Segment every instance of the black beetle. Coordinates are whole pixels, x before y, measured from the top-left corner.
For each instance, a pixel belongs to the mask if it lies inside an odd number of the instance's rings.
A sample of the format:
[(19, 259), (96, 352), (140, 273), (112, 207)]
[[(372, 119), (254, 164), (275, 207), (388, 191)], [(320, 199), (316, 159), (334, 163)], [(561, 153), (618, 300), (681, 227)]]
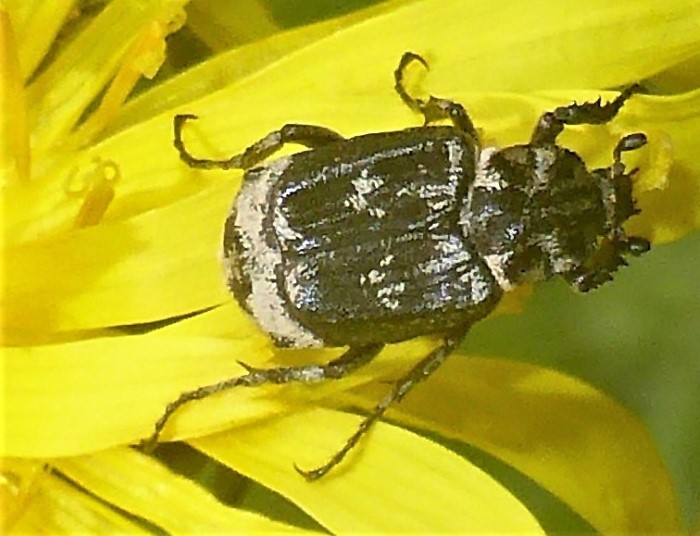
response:
[[(242, 186), (224, 226), (223, 261), (229, 288), (238, 302), (282, 348), (349, 346), (346, 352), (327, 364), (263, 369), (248, 367), (245, 375), (184, 393), (167, 407), (148, 443), (153, 446), (170, 415), (183, 404), (232, 387), (294, 382), (313, 383), (345, 376), (373, 359), (385, 345), (427, 334), (441, 334), (442, 343), (408, 372), (364, 420), (356, 432), (328, 462), (312, 471), (299, 471), (311, 481), (322, 476), (339, 463), (378, 418), (417, 383), (433, 373), (464, 338), (471, 325), (492, 312), (504, 292), (521, 283), (561, 276), (574, 288), (585, 292), (609, 280), (628, 254), (638, 255), (650, 249), (646, 239), (627, 236), (621, 225), (636, 212), (630, 176), (621, 160), (622, 152), (637, 149), (647, 142), (643, 133), (625, 135), (613, 150), (613, 164), (590, 172), (579, 155), (555, 143), (565, 125), (608, 123), (639, 86), (631, 86), (610, 102), (576, 103), (542, 114), (528, 143), (502, 148), (484, 147), (465, 109), (454, 101), (433, 97), (421, 99), (410, 96), (402, 83), (405, 69), (413, 60), (428, 65), (421, 56), (407, 51), (394, 74), (396, 91), (405, 103), (425, 118), (424, 126), (397, 131), (373, 133), (347, 139), (325, 127), (287, 123), (228, 160), (197, 159), (188, 152), (182, 140), (182, 126), (195, 115), (177, 115), (174, 120), (175, 146), (185, 164), (196, 169), (246, 169)], [(260, 164), (287, 142), (308, 146), (309, 150)], [(430, 125), (438, 120), (450, 120), (451, 125)]]

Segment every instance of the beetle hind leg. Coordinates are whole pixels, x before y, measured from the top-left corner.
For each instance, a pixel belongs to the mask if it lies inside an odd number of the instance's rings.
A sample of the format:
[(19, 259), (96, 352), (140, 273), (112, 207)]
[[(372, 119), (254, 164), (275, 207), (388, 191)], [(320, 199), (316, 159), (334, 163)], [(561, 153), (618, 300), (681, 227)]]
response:
[(448, 334), (443, 340), (442, 344), (420, 361), (406, 374), (396, 382), (393, 388), (372, 410), (360, 424), (357, 430), (333, 456), (323, 465), (311, 470), (304, 470), (295, 465), (295, 469), (309, 481), (318, 480), (339, 464), (367, 433), (371, 428), (386, 412), (394, 403), (398, 403), (416, 384), (430, 376), (446, 359), (464, 339), (470, 326), (461, 326)]
[(206, 398), (217, 393), (237, 387), (255, 387), (267, 384), (304, 383), (316, 383), (328, 380), (339, 379), (368, 363), (379, 353), (384, 345), (378, 344), (351, 347), (339, 357), (323, 365), (309, 365), (290, 367), (280, 367), (265, 369), (254, 368), (241, 363), (248, 373), (227, 380), (182, 393), (179, 397), (167, 405), (165, 410), (154, 426), (154, 430), (149, 438), (141, 442), (140, 447), (147, 452), (153, 450), (162, 431), (174, 413), (182, 406), (192, 401)]
[(427, 100), (411, 96), (405, 88), (403, 79), (405, 71), (409, 64), (415, 61), (420, 62), (427, 70), (428, 62), (418, 54), (411, 52), (405, 52), (402, 57), (398, 66), (394, 72), (395, 84), (394, 88), (404, 103), (413, 110), (424, 115), (424, 125), (446, 119), (450, 120), (457, 129), (466, 134), (476, 143), (478, 143), (478, 136), (475, 128), (465, 108), (459, 103), (430, 95)]
[(185, 147), (182, 135), (183, 126), (186, 122), (198, 118), (192, 114), (179, 114), (174, 117), (173, 125), (174, 139), (174, 146), (178, 150), (181, 160), (190, 167), (200, 169), (247, 169), (259, 163), (281, 148), (285, 143), (296, 143), (310, 148), (314, 148), (344, 139), (342, 135), (330, 129), (320, 126), (300, 124), (286, 124), (281, 129), (271, 132), (247, 148), (244, 152), (223, 160), (209, 159), (201, 159), (194, 156)]

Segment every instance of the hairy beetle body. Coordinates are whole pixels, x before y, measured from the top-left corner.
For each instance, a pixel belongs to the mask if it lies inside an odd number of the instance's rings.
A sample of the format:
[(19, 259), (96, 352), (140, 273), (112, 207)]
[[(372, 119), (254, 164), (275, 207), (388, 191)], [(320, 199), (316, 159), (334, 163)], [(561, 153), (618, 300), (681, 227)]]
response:
[(499, 285), (459, 223), (474, 176), (475, 147), (453, 127), (439, 126), (360, 136), (296, 154), (247, 171), (243, 185), (224, 227), (224, 260), (229, 286), (235, 297), (282, 347), (335, 346), (395, 342), (465, 323), (486, 315), (501, 297)]
[[(347, 350), (329, 363), (259, 369), (244, 365), (246, 374), (187, 392), (167, 406), (148, 442), (153, 445), (171, 415), (183, 404), (233, 387), (296, 382), (309, 383), (341, 378), (372, 360), (385, 345), (425, 334), (440, 334), (442, 343), (412, 367), (362, 422), (359, 428), (327, 463), (310, 471), (297, 470), (309, 480), (318, 479), (336, 466), (392, 404), (402, 399), (414, 385), (432, 374), (465, 337), (471, 325), (491, 312), (504, 292), (522, 283), (562, 276), (574, 289), (585, 292), (611, 279), (627, 257), (648, 251), (649, 243), (641, 237), (627, 236), (621, 225), (636, 212), (630, 178), (621, 159), (622, 152), (636, 150), (647, 142), (643, 133), (625, 135), (613, 150), (613, 163), (607, 168), (589, 170), (577, 154), (556, 144), (565, 125), (608, 123), (638, 88), (633, 85), (610, 102), (574, 103), (542, 114), (528, 143), (502, 148), (482, 147), (469, 115), (460, 104), (442, 98), (415, 99), (403, 86), (404, 68), (414, 60), (427, 65), (420, 56), (407, 52), (394, 73), (396, 93), (411, 108), (424, 116), (425, 126), (398, 131), (367, 134), (348, 139), (322, 126), (289, 124), (265, 136), (242, 152), (225, 160), (199, 159), (187, 152), (182, 139), (182, 126), (192, 115), (175, 116), (175, 146), (187, 166), (203, 169), (245, 169), (243, 184), (224, 226), (223, 261), (229, 288), (235, 298), (280, 347), (349, 346)], [(286, 143), (303, 144), (310, 150), (262, 163)], [(451, 125), (431, 126), (437, 120), (449, 120)]]

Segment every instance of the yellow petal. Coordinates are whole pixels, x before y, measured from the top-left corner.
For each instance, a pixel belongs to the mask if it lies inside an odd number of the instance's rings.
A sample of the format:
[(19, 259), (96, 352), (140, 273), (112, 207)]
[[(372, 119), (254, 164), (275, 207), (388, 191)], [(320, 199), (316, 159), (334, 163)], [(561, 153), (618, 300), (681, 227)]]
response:
[[(9, 456), (44, 457), (73, 455), (137, 441), (150, 435), (155, 422), (163, 412), (165, 405), (184, 391), (237, 375), (245, 371), (235, 362), (238, 358), (252, 365), (264, 366), (270, 352), (254, 339), (236, 341), (211, 338), (143, 335), (131, 337), (107, 337), (76, 342), (27, 348), (3, 348), (4, 380), (2, 398), (11, 402), (6, 405), (4, 416), (5, 433), (0, 454)], [(222, 429), (236, 419), (242, 422), (280, 411), (283, 400), (264, 397), (271, 392), (263, 388), (232, 393), (234, 398), (223, 396), (211, 400), (191, 405), (177, 417), (165, 431), (166, 439), (186, 435), (190, 436)]]
[[(305, 351), (278, 351), (272, 362), (271, 342), (246, 321), (239, 309), (240, 324), (229, 324), (227, 316), (209, 314), (207, 320), (193, 319), (195, 327), (201, 322), (213, 325), (214, 332), (242, 330), (244, 337), (228, 339), (188, 335), (188, 329), (176, 326), (141, 336), (106, 337), (28, 348), (4, 348), (2, 354), (5, 375), (1, 400), (11, 401), (5, 409), (5, 436), (0, 456), (51, 457), (75, 455), (126, 443), (134, 443), (149, 436), (167, 404), (183, 392), (245, 373), (237, 361), (256, 367), (265, 367), (327, 361), (343, 350)], [(237, 389), (186, 405), (171, 420), (163, 433), (163, 440), (193, 437), (230, 427), (234, 423), (239, 426), (272, 415), (296, 410), (308, 402), (380, 377), (386, 377), (409, 360), (425, 354), (434, 344), (423, 339), (388, 347), (380, 360), (346, 379), (313, 387), (301, 385), (259, 387), (254, 389)]]
[[(672, 159), (666, 182), (652, 184), (644, 178), (644, 163), (640, 163), (639, 187), (636, 191), (639, 206), (643, 216), (630, 222), (629, 230), (647, 237), (657, 244), (678, 239), (689, 232), (700, 227), (700, 162), (696, 156), (697, 139), (700, 134), (700, 88), (688, 93), (666, 97), (651, 97), (639, 99), (630, 109), (630, 124), (648, 133), (652, 142), (655, 138), (658, 142), (650, 151), (664, 151), (664, 145), (668, 146)], [(655, 174), (660, 179), (652, 161), (648, 161), (650, 172), (647, 179)]]
[(654, 94), (665, 94), (682, 93), (694, 90), (700, 87), (700, 54), (673, 66), (645, 81), (645, 86), (649, 87)]
[(226, 50), (250, 41), (258, 40), (271, 34), (277, 33), (280, 29), (271, 16), (270, 9), (266, 2), (259, 0), (238, 0), (235, 10), (227, 9), (230, 5), (220, 0), (198, 0), (187, 7), (188, 25), (194, 34), (215, 52)]
[[(449, 0), (438, 3), (423, 0), (411, 2), (400, 8), (380, 15), (287, 56), (279, 62), (279, 68), (294, 72), (294, 79), (284, 84), (292, 87), (293, 94), (316, 92), (359, 94), (376, 92), (389, 80), (397, 58), (407, 49), (424, 54), (431, 63), (431, 90), (443, 95), (461, 91), (486, 91), (589, 88), (611, 87), (643, 79), (668, 66), (696, 55), (700, 28), (700, 9), (696, 2), (680, 0), (660, 5), (655, 0), (610, 2), (599, 0), (588, 3), (585, 10), (566, 4), (539, 0), (525, 3), (506, 0), (467, 2)], [(260, 76), (260, 82), (273, 74), (271, 69)], [(362, 78), (347, 74), (363, 71)]]
[[(128, 125), (231, 86), (245, 83), (250, 76), (259, 90), (267, 85), (276, 92), (244, 107), (264, 113), (271, 102), (284, 102), (289, 97), (304, 96), (310, 101), (329, 98), (341, 102), (359, 94), (389, 94), (392, 74), (397, 58), (408, 49), (423, 53), (432, 63), (428, 90), (447, 97), (464, 91), (601, 88), (633, 83), (697, 54), (700, 31), (700, 11), (694, 1), (680, 0), (661, 6), (655, 1), (589, 2), (584, 13), (567, 4), (553, 4), (544, 0), (526, 3), (448, 0), (439, 3), (428, 1), (386, 2), (341, 18), (287, 31), (222, 54), (172, 79), (142, 95), (129, 104), (115, 126)], [(314, 118), (300, 115), (295, 102), (287, 106), (287, 118), (308, 122)], [(239, 116), (234, 99), (226, 116), (235, 122)], [(361, 132), (361, 120), (369, 119), (366, 112), (356, 117)], [(367, 51), (368, 43), (381, 43), (376, 50)], [(414, 28), (414, 21), (420, 21), (419, 31)], [(445, 34), (459, 37), (445, 40)]]
[[(158, 211), (150, 212), (114, 225), (102, 225), (10, 248), (3, 253), (8, 260), (6, 276), (6, 322), (11, 332), (44, 332), (146, 322), (203, 309), (229, 299), (224, 289), (218, 256), (220, 227), (230, 201), (225, 183), (223, 193), (219, 188)], [(51, 271), (46, 270), (47, 259), (51, 259)]]
[(19, 182), (26, 182), (30, 174), (29, 137), (27, 123), (27, 114), (20, 62), (14, 30), (8, 13), (0, 5), (0, 160), (0, 186), (4, 187), (8, 184)]
[(22, 70), (22, 80), (29, 79), (49, 50), (70, 12), (74, 8), (75, 0), (55, 0), (50, 3), (28, 0), (9, 0), (5, 2), (6, 9), (12, 14), (12, 21), (15, 28), (20, 45), (19, 50), (19, 60)]
[(115, 72), (124, 53), (143, 28), (160, 19), (164, 25), (178, 15), (182, 0), (161, 0), (156, 2), (136, 3), (125, 0), (117, 0), (108, 4), (102, 12), (67, 46), (63, 48), (58, 56), (28, 87), (27, 98), (30, 105), (30, 120), (33, 126), (33, 148), (48, 158), (57, 157), (47, 150), (55, 144), (65, 144), (65, 138), (85, 110)]
[[(268, 66), (297, 49), (310, 45), (339, 30), (394, 9), (405, 2), (401, 0), (394, 0), (380, 3), (365, 9), (351, 13), (339, 19), (333, 19), (276, 33), (265, 39), (243, 45), (222, 53), (172, 78), (137, 96), (126, 104), (112, 126), (114, 132), (168, 110), (186, 104), (236, 82)], [(189, 21), (194, 16), (190, 10)]]
[[(397, 409), (397, 415), (411, 423), (469, 443), (512, 465), (568, 504), (601, 533), (675, 533), (681, 531), (679, 508), (673, 484), (650, 435), (640, 421), (607, 396), (580, 381), (558, 372), (527, 364), (503, 360), (461, 356), (454, 356), (430, 381), (407, 397)], [(364, 391), (364, 407), (371, 407), (385, 389), (375, 386)]]
[(85, 489), (118, 508), (147, 520), (167, 532), (174, 534), (209, 534), (225, 531), (240, 533), (285, 532), (294, 528), (253, 513), (225, 506), (200, 487), (185, 478), (174, 474), (150, 457), (126, 448), (118, 448), (84, 456), (57, 460), (54, 465), (62, 473)]
[(358, 417), (334, 411), (315, 409), (266, 422), (266, 426), (253, 426), (193, 441), (193, 445), (215, 459), (287, 497), (333, 533), (370, 532), (412, 533), (420, 531), (469, 533), (473, 532), (542, 534), (542, 530), (531, 514), (503, 487), (481, 470), (443, 447), (397, 427), (381, 423), (374, 429), (361, 452), (355, 452), (346, 468), (310, 484), (294, 471), (293, 464), (297, 463), (302, 467), (312, 467), (332, 454), (339, 446), (338, 441), (352, 432), (359, 422)]
[(52, 471), (42, 462), (13, 459), (3, 459), (2, 464), (3, 518), (0, 522), (4, 534), (103, 534), (120, 533), (137, 534), (146, 533), (143, 526), (115, 511), (98, 499), (80, 490)]

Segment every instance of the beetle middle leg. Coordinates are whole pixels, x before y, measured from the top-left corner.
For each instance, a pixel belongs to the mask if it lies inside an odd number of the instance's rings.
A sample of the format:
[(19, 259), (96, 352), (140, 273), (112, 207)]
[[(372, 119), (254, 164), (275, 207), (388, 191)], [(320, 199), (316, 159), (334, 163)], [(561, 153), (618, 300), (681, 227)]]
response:
[(281, 148), (285, 143), (296, 143), (310, 148), (314, 148), (344, 139), (342, 135), (330, 129), (320, 126), (301, 124), (286, 124), (281, 129), (271, 132), (247, 148), (244, 152), (223, 160), (207, 159), (201, 159), (194, 156), (186, 149), (182, 136), (183, 125), (188, 121), (198, 117), (192, 114), (179, 114), (174, 117), (173, 125), (174, 135), (174, 146), (178, 150), (180, 157), (189, 167), (201, 169), (247, 169), (259, 163)]
[(254, 368), (242, 363), (241, 364), (248, 372), (242, 375), (182, 393), (177, 399), (167, 405), (165, 411), (155, 425), (154, 430), (149, 438), (141, 442), (142, 450), (149, 451), (154, 448), (163, 429), (175, 411), (189, 402), (206, 398), (214, 394), (237, 387), (255, 387), (266, 384), (305, 383), (314, 383), (341, 378), (370, 362), (382, 350), (383, 344), (370, 345), (351, 347), (339, 357), (323, 365), (309, 365), (263, 369)]
[(430, 67), (425, 59), (413, 52), (405, 52), (402, 57), (398, 66), (394, 73), (396, 91), (400, 97), (411, 109), (420, 113), (424, 116), (424, 125), (444, 119), (450, 119), (456, 128), (470, 137), (477, 145), (479, 140), (476, 130), (465, 108), (459, 103), (449, 100), (435, 97), (430, 95), (427, 100), (410, 96), (403, 83), (404, 74), (408, 65), (415, 61), (420, 62), (426, 69)]
[(555, 143), (557, 137), (562, 131), (565, 125), (596, 124), (604, 124), (612, 120), (618, 113), (626, 101), (634, 94), (641, 90), (641, 86), (635, 84), (625, 89), (612, 101), (603, 104), (600, 98), (593, 102), (576, 103), (566, 106), (559, 107), (552, 111), (544, 113), (539, 119), (531, 137), (530, 143), (536, 145)]
[(371, 429), (372, 425), (380, 419), (393, 404), (399, 402), (416, 384), (430, 376), (462, 342), (468, 332), (470, 325), (457, 327), (444, 337), (442, 344), (420, 361), (405, 375), (396, 382), (393, 388), (373, 409), (370, 413), (361, 423), (356, 431), (334, 455), (323, 465), (311, 470), (304, 470), (295, 465), (295, 469), (308, 480), (313, 481), (322, 477), (341, 462), (345, 457), (357, 444), (364, 435)]

